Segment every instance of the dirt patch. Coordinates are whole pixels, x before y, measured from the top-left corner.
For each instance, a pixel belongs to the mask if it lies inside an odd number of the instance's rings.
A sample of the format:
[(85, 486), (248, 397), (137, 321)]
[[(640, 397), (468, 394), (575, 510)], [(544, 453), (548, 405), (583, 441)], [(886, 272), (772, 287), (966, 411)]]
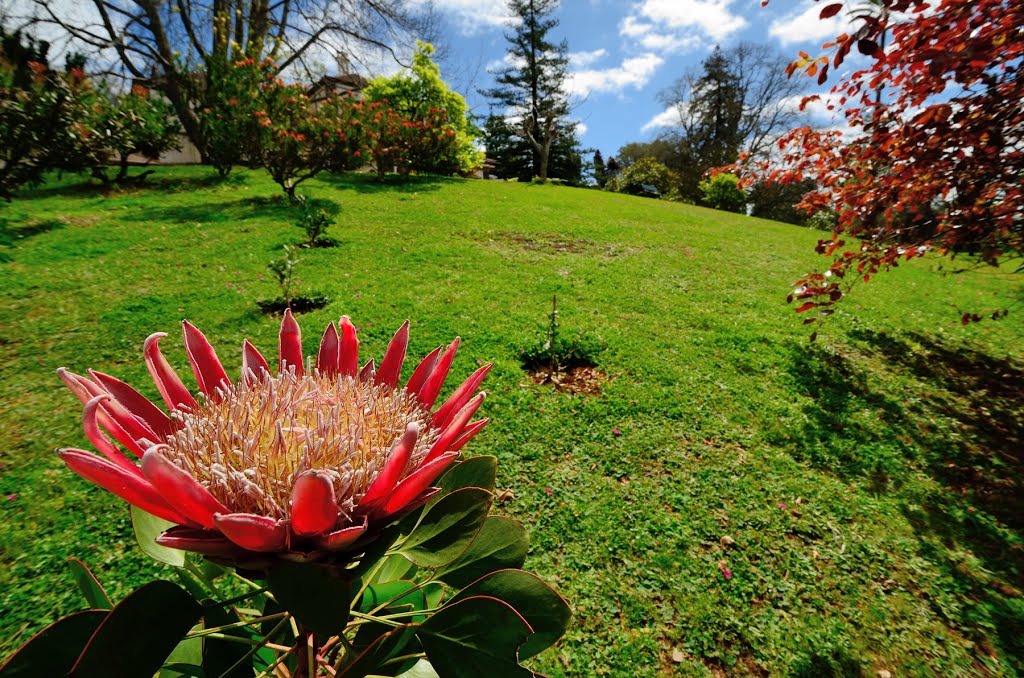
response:
[(601, 384), (608, 380), (608, 376), (594, 367), (586, 366), (578, 366), (557, 372), (553, 372), (550, 368), (539, 368), (528, 373), (531, 380), (540, 385), (551, 385), (560, 392), (589, 395), (600, 395)]

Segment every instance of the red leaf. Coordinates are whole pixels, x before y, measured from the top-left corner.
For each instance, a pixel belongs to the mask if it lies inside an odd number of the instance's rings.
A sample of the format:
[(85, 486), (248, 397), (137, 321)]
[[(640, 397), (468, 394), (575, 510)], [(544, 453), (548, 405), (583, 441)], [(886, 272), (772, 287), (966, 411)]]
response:
[(798, 313), (801, 313), (811, 309), (816, 306), (815, 302), (806, 302), (794, 310)]
[(820, 17), (822, 20), (830, 18), (836, 15), (842, 8), (842, 3), (834, 3), (826, 6), (821, 10)]
[(858, 50), (863, 54), (870, 56), (874, 55), (879, 49), (877, 44), (874, 40), (866, 39), (861, 39), (857, 41)]

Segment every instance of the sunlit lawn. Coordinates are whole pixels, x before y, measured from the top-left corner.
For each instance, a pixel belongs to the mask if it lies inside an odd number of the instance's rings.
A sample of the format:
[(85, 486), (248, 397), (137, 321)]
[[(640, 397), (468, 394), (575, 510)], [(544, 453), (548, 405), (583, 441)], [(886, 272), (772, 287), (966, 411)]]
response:
[[(329, 307), (300, 316), (308, 354), (328, 321), (345, 313), (355, 319), (365, 356), (378, 356), (402, 320), (412, 319), (411, 354), (421, 355), (458, 334), (463, 341), (450, 382), (467, 376), (482, 361), (494, 361), (484, 410), (494, 421), (465, 451), (499, 456), (498, 486), (513, 493), (497, 510), (524, 522), (532, 536), (528, 567), (551, 581), (571, 600), (576, 616), (567, 637), (533, 665), (551, 675), (875, 675), (1015, 675), (1024, 670), (1022, 571), (1024, 408), (1024, 290), (1019, 276), (992, 270), (945, 276), (928, 261), (913, 263), (858, 289), (810, 344), (800, 319), (783, 300), (798, 274), (823, 263), (812, 251), (820, 232), (688, 206), (565, 187), (433, 179), (378, 184), (366, 176), (311, 181), (303, 191), (336, 211), (338, 248), (301, 251), (300, 287), (330, 295)], [(0, 460), (3, 630), (22, 639), (58, 615), (84, 606), (66, 570), (66, 557), (81, 557), (117, 595), (153, 576), (171, 576), (137, 551), (124, 505), (66, 470), (52, 451), (59, 446), (86, 446), (79, 403), (55, 376), (56, 367), (111, 372), (156, 397), (141, 356), (142, 341), (154, 330), (175, 334), (184, 317), (205, 331), (227, 364), (237, 365), (245, 336), (273, 355), (278, 321), (260, 314), (255, 302), (278, 294), (265, 265), (286, 245), (302, 240), (292, 209), (263, 175), (241, 171), (218, 183), (207, 168), (160, 169), (149, 188), (105, 195), (69, 180), (45, 186), (0, 209), (0, 286)], [(609, 377), (599, 396), (571, 396), (529, 382), (516, 361), (517, 348), (536, 337), (554, 294), (558, 295), (563, 332), (588, 331), (607, 344), (597, 363)], [(1010, 307), (1009, 318), (961, 328), (957, 310), (982, 311)], [(162, 343), (172, 364), (189, 372), (181, 344), (169, 338)]]

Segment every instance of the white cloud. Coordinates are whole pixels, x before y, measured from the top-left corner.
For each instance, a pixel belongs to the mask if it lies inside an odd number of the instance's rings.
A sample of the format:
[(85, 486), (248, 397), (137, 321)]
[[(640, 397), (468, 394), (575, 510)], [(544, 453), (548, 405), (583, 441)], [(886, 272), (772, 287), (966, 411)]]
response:
[[(465, 35), (472, 35), (491, 27), (507, 25), (511, 20), (506, 0), (434, 0), (430, 3), (437, 10), (444, 14), (448, 15)], [(428, 5), (429, 0), (414, 0), (413, 5), (421, 7)]]
[(654, 54), (644, 54), (639, 56), (625, 59), (619, 67), (600, 70), (594, 69), (578, 71), (569, 74), (569, 89), (574, 95), (583, 96), (595, 92), (619, 92), (630, 87), (639, 89), (646, 85), (660, 65), (665, 62), (663, 58)]
[(742, 16), (730, 12), (729, 7), (734, 0), (643, 0), (635, 9), (636, 14), (663, 27), (671, 29), (696, 29), (717, 41), (721, 40), (746, 27), (748, 23)]
[(588, 52), (574, 52), (567, 55), (572, 66), (578, 68), (584, 68), (594, 63), (604, 57), (607, 53), (606, 49), (602, 48)]
[(582, 136), (586, 134), (589, 128), (585, 123), (581, 122), (576, 122), (576, 131), (579, 136)]
[(815, 4), (802, 11), (793, 12), (772, 22), (769, 29), (769, 34), (785, 45), (808, 42), (828, 40), (846, 32), (850, 25), (849, 19), (841, 14), (824, 20), (820, 19), (821, 5)]
[(697, 48), (710, 37), (714, 41), (719, 42), (733, 33), (746, 27), (747, 21), (741, 16), (729, 12), (729, 6), (733, 0), (644, 0), (633, 6), (632, 12), (620, 24), (618, 33), (639, 48), (664, 54), (687, 52)]
[(663, 128), (672, 127), (678, 124), (680, 119), (679, 112), (675, 106), (671, 106), (654, 116), (646, 123), (641, 128), (641, 132), (647, 132)]

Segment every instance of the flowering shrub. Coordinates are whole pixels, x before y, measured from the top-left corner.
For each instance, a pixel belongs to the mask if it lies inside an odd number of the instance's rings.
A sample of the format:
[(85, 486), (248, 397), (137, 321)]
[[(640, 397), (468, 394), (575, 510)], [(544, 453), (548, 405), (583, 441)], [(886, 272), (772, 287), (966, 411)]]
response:
[(17, 34), (11, 35), (0, 33), (0, 198), (10, 200), (12, 191), (20, 185), (38, 183), (45, 172), (52, 167), (58, 155), (59, 140), (69, 125), (69, 104), (70, 96), (65, 79), (48, 67), (46, 56), (48, 46)]
[(123, 94), (110, 94), (105, 87), (95, 88), (83, 79), (71, 82), (78, 111), (77, 121), (72, 127), (72, 141), (65, 145), (62, 168), (80, 171), (90, 171), (93, 177), (107, 183), (111, 180), (107, 173), (107, 165), (113, 159), (119, 167), (113, 181), (123, 182), (127, 179), (131, 155), (137, 155), (152, 161), (167, 151), (179, 148), (180, 126), (169, 103), (158, 97), (154, 97), (146, 87), (136, 86)]
[[(314, 358), (304, 359), (299, 324), (286, 312), (280, 331), (276, 371), (248, 340), (242, 346), (241, 379), (231, 380), (206, 336), (188, 322), (183, 323), (184, 346), (201, 393), (189, 391), (158, 347), (164, 333), (152, 334), (143, 345), (146, 363), (169, 414), (115, 377), (91, 370), (88, 378), (60, 369), (59, 375), (84, 404), (83, 426), (98, 453), (66, 448), (59, 453), (70, 469), (129, 502), (139, 543), (147, 553), (178, 567), (184, 588), (167, 581), (151, 582), (114, 604), (82, 562), (71, 564), (91, 609), (57, 621), (28, 642), (0, 669), (13, 675), (152, 675), (162, 668), (185, 675), (224, 675), (285, 667), (292, 677), (397, 675), (426, 662), (439, 676), (529, 675), (517, 662), (544, 650), (563, 634), (571, 614), (565, 601), (534, 575), (520, 570), (528, 549), (527, 535), (519, 523), (489, 514), (496, 466), (494, 457), (461, 458), (461, 450), (489, 421), (472, 419), (485, 398), (477, 391), (491, 365), (480, 367), (439, 406), (435, 407), (459, 345), (458, 339), (427, 354), (404, 384), (399, 383), (409, 337), (408, 322), (395, 333), (378, 367), (372, 359), (359, 366), (357, 330), (346, 316), (326, 328)], [(223, 577), (247, 588), (241, 595), (225, 598), (217, 581)], [(131, 633), (131, 649), (124, 649), (124, 636)]]
[(290, 197), (294, 198), (297, 185), (324, 170), (349, 167), (358, 164), (363, 149), (359, 113), (363, 104), (348, 97), (333, 97), (313, 104), (301, 85), (284, 83), (271, 59), (258, 63), (251, 59), (243, 59), (233, 64), (223, 75), (224, 91), (213, 95), (209, 105), (204, 110), (203, 125), (208, 141), (207, 157), (225, 175), (233, 164), (244, 159), (253, 167), (263, 167)]
[(410, 170), (446, 174), (469, 174), (482, 164), (484, 156), (476, 147), (476, 140), (481, 133), (468, 117), (465, 99), (442, 80), (439, 66), (430, 59), (435, 49), (428, 43), (418, 42), (413, 58), (411, 72), (378, 78), (370, 82), (364, 91), (365, 101), (382, 105), (393, 111), (403, 126), (395, 142), (407, 144), (408, 153), (404, 157), (405, 163), (393, 163), (402, 171)]

